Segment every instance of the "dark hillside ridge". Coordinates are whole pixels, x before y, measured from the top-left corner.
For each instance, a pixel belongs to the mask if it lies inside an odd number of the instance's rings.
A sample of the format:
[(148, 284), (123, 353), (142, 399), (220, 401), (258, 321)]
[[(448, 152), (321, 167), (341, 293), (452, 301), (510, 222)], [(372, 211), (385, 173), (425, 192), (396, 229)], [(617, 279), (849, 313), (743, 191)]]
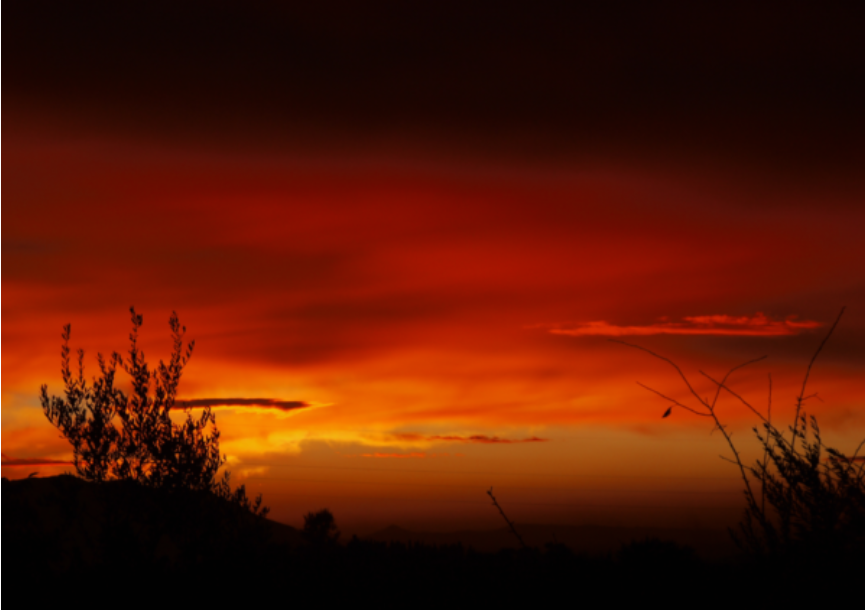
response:
[(292, 527), (255, 516), (237, 506), (206, 492), (177, 491), (173, 492), (145, 487), (132, 481), (89, 482), (71, 475), (9, 481), (4, 478), (2, 484), (3, 506), (2, 533), (4, 551), (10, 551), (20, 569), (32, 568), (58, 574), (84, 570), (121, 561), (130, 566), (171, 569), (207, 563), (210, 559), (268, 544), (297, 545), (301, 540), (300, 532)]
[[(775, 602), (798, 581), (832, 586), (833, 591), (859, 591), (864, 561), (797, 564), (782, 557), (769, 560), (740, 556), (718, 562), (703, 560), (689, 546), (653, 535), (654, 530), (587, 528), (545, 530), (542, 526), (520, 526), (530, 548), (503, 548), (495, 552), (481, 552), (483, 540), (451, 543), (446, 534), (418, 541), (423, 535), (392, 527), (375, 535), (389, 542), (354, 538), (343, 544), (258, 517), (241, 507), (206, 492), (170, 492), (127, 481), (91, 483), (70, 475), (3, 482), (2, 546), (4, 583), (8, 593), (21, 592), (41, 606), (58, 600), (68, 607), (70, 600), (82, 595), (90, 605), (151, 597), (166, 607), (217, 602), (219, 608), (233, 602), (286, 597), (315, 601), (452, 600), (464, 594), (486, 603), (531, 598), (536, 603), (582, 597), (589, 593), (606, 596), (610, 602), (686, 598), (693, 601), (692, 591), (706, 591), (724, 583), (717, 595)], [(605, 547), (600, 553), (576, 552), (565, 544), (571, 536)], [(497, 531), (470, 534), (490, 535), (490, 543), (507, 540)], [(621, 544), (605, 535), (626, 536)], [(548, 542), (554, 532), (557, 543)]]

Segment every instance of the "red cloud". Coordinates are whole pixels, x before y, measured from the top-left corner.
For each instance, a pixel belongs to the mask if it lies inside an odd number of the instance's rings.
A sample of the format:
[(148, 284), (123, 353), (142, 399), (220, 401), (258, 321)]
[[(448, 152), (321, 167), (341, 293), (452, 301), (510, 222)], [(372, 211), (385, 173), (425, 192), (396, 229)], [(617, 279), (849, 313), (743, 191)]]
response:
[(685, 317), (683, 322), (663, 322), (642, 326), (620, 326), (604, 321), (594, 321), (576, 324), (572, 326), (558, 325), (548, 326), (550, 333), (571, 336), (617, 336), (671, 334), (682, 335), (720, 335), (743, 336), (786, 336), (798, 334), (803, 331), (821, 327), (822, 323), (814, 321), (795, 321), (796, 316), (789, 316), (783, 320), (774, 320), (759, 312), (752, 316), (709, 315)]

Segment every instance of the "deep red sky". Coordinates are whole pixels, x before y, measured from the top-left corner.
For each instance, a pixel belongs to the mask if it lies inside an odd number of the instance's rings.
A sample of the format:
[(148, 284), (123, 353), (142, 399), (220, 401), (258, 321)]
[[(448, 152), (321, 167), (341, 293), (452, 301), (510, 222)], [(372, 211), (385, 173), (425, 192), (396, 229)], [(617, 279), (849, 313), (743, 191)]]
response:
[[(737, 517), (741, 491), (731, 467), (718, 458), (724, 442), (703, 420), (678, 410), (662, 421), (668, 403), (638, 387), (637, 380), (684, 399), (675, 370), (645, 354), (608, 341), (613, 336), (674, 357), (695, 380), (765, 353), (770, 358), (736, 375), (733, 386), (763, 408), (771, 371), (778, 418), (788, 413), (809, 358), (843, 304), (848, 310), (814, 370), (811, 386), (824, 402), (809, 402), (831, 444), (849, 452), (865, 433), (861, 375), (865, 337), (863, 125), (849, 80), (863, 73), (862, 56), (843, 16), (792, 13), (699, 21), (697, 15), (589, 14), (603, 35), (588, 36), (587, 16), (497, 13), (497, 21), (484, 21), (482, 11), (438, 7), (427, 15), (374, 6), (360, 17), (341, 5), (329, 16), (256, 4), (233, 14), (221, 5), (166, 13), (158, 2), (138, 15), (105, 6), (35, 3), (7, 12), (6, 68), (3, 145), (2, 438), (5, 476), (61, 472), (64, 466), (11, 466), (12, 460), (64, 460), (70, 452), (38, 407), (39, 384), (58, 394), (60, 329), (71, 321), (73, 346), (87, 349), (89, 372), (96, 371), (95, 353), (126, 350), (130, 304), (144, 315), (143, 340), (151, 361), (169, 355), (168, 315), (175, 309), (197, 345), (180, 387), (183, 399), (220, 403), (219, 425), (234, 477), (263, 494), (275, 518), (298, 525), (305, 511), (329, 506), (345, 530), (397, 524), (418, 529), (501, 525), (484, 492), (490, 485), (516, 521), (710, 524)], [(754, 418), (728, 400), (720, 411), (747, 453)]]

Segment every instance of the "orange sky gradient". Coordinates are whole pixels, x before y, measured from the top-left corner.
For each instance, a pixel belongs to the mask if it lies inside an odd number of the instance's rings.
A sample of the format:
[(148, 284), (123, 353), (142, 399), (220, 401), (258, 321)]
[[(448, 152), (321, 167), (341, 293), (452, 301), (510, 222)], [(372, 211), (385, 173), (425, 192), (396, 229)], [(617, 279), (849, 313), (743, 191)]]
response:
[[(96, 374), (96, 354), (127, 351), (131, 305), (145, 318), (139, 337), (151, 364), (170, 355), (169, 315), (175, 310), (196, 345), (178, 393), (189, 408), (214, 407), (232, 481), (262, 495), (274, 519), (300, 527), (305, 512), (328, 507), (345, 534), (396, 525), (421, 531), (504, 526), (485, 492), (491, 487), (510, 518), (519, 523), (715, 526), (735, 523), (743, 513), (742, 486), (722, 438), (706, 420), (671, 405), (638, 383), (696, 407), (670, 365), (610, 339), (638, 344), (678, 362), (701, 395), (731, 367), (764, 355), (768, 358), (735, 373), (730, 386), (760, 410), (766, 410), (771, 373), (773, 416), (787, 425), (808, 361), (843, 306), (848, 308), (810, 375), (808, 412), (817, 416), (828, 444), (851, 453), (865, 435), (865, 239), (861, 109), (843, 83), (812, 68), (848, 61), (856, 32), (812, 41), (789, 32), (741, 38), (742, 47), (727, 48), (726, 29), (700, 36), (684, 21), (661, 20), (671, 34), (641, 41), (616, 30), (623, 45), (585, 35), (560, 55), (576, 58), (572, 74), (531, 54), (561, 56), (539, 45), (551, 22), (519, 39), (490, 36), (489, 49), (454, 30), (454, 51), (439, 62), (437, 25), (414, 36), (371, 16), (363, 27), (265, 3), (243, 15), (264, 32), (236, 48), (237, 66), (216, 38), (166, 38), (167, 51), (140, 51), (135, 33), (102, 43), (125, 60), (116, 64), (102, 46), (62, 46), (65, 29), (33, 12), (12, 34), (3, 109), (2, 416), (3, 477), (47, 476), (69, 470), (70, 448), (40, 410), (39, 387), (61, 393), (60, 356), (62, 325), (71, 323), (71, 347), (86, 349), (86, 374)], [(758, 456), (754, 414), (725, 394), (718, 410), (748, 462)], [(280, 22), (307, 26), (271, 57), (268, 35), (283, 44)], [(819, 77), (827, 103), (795, 88)], [(322, 66), (280, 60), (296, 52)], [(516, 15), (502, 29), (522, 27)]]
[[(151, 142), (26, 137), (6, 128), (3, 292), (3, 450), (17, 460), (69, 460), (69, 447), (46, 420), (37, 401), (40, 384), (59, 394), (60, 329), (72, 323), (72, 348), (84, 347), (90, 375), (98, 352), (125, 351), (131, 304), (145, 316), (141, 337), (151, 361), (169, 355), (168, 314), (175, 309), (197, 344), (181, 384), (181, 398), (214, 406), (233, 477), (263, 495), (275, 518), (298, 525), (303, 512), (328, 505), (348, 525), (499, 526), (483, 492), (492, 484), (515, 520), (658, 522), (672, 505), (694, 525), (736, 515), (740, 492), (735, 471), (717, 457), (726, 447), (705, 421), (680, 410), (661, 421), (667, 403), (637, 385), (637, 380), (680, 400), (688, 398), (673, 369), (650, 356), (608, 341), (609, 336), (644, 345), (677, 361), (705, 393), (698, 368), (718, 377), (735, 364), (765, 354), (770, 358), (735, 375), (732, 386), (764, 409), (771, 371), (777, 417), (788, 416), (804, 367), (841, 305), (849, 309), (816, 367), (812, 387), (824, 402), (810, 402), (834, 445), (850, 451), (865, 429), (860, 369), (865, 310), (862, 295), (861, 193), (805, 193), (777, 184), (756, 189), (746, 182), (680, 168), (645, 169), (607, 164), (551, 170), (448, 163), (441, 159), (247, 157), (192, 150), (166, 153)], [(746, 449), (757, 447), (747, 432), (756, 419), (728, 398), (720, 411)], [(24, 476), (31, 468), (4, 459), (3, 476)], [(40, 474), (60, 472), (69, 467), (44, 465)]]

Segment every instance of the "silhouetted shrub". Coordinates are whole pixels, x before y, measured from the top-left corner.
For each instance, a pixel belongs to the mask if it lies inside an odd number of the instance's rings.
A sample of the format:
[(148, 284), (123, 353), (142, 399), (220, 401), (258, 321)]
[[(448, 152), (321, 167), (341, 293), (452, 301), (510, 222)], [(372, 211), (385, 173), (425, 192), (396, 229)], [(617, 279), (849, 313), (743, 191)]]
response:
[(801, 414), (798, 426), (790, 427), (791, 439), (786, 439), (776, 427), (764, 423), (764, 434), (755, 431), (769, 458), (749, 469), (760, 483), (764, 500), (775, 510), (768, 515), (763, 504), (747, 506), (745, 519), (736, 538), (740, 546), (756, 553), (785, 554), (799, 562), (820, 563), (839, 560), (844, 561), (860, 556), (865, 547), (865, 467), (832, 448), (824, 445), (816, 418)]
[[(98, 354), (101, 375), (89, 386), (84, 376), (83, 350), (78, 349), (78, 373), (73, 375), (70, 366), (69, 340), (72, 325), (66, 324), (62, 333), (61, 368), (66, 398), (49, 396), (45, 384), (41, 389), (41, 402), (45, 415), (72, 445), (74, 466), (78, 475), (88, 481), (129, 480), (156, 488), (207, 491), (262, 516), (268, 512), (261, 505), (261, 496), (253, 503), (247, 498), (244, 485), (231, 492), (228, 471), (218, 483), (214, 478), (226, 459), (219, 452), (219, 431), (216, 426), (216, 417), (207, 406), (198, 417), (193, 417), (191, 409), (186, 409), (186, 420), (179, 425), (169, 417), (175, 405), (180, 378), (194, 348), (194, 340), (184, 348), (183, 338), (187, 328), (180, 326), (176, 312), (169, 319), (174, 348), (167, 365), (161, 360), (155, 371), (150, 370), (138, 345), (138, 333), (144, 319), (130, 307), (133, 328), (130, 337), (131, 344), (127, 359), (115, 352), (108, 361)], [(132, 378), (132, 394), (128, 395), (114, 385), (118, 365)], [(115, 425), (115, 416), (121, 425)]]
[[(788, 437), (772, 422), (771, 403), (771, 376), (769, 403), (766, 416), (727, 386), (727, 380), (734, 371), (764, 358), (759, 358), (732, 368), (720, 382), (703, 373), (716, 387), (713, 400), (701, 397), (678, 366), (670, 360), (642, 347), (617, 340), (613, 341), (643, 350), (673, 366), (701, 406), (692, 408), (651, 389), (647, 388), (673, 403), (663, 414), (665, 419), (676, 406), (711, 418), (732, 451), (734, 459), (730, 461), (739, 468), (745, 487), (746, 511), (737, 531), (729, 530), (739, 547), (753, 556), (768, 558), (774, 562), (793, 563), (813, 569), (848, 564), (851, 560), (860, 563), (865, 547), (865, 463), (858, 453), (865, 444), (864, 439), (852, 456), (847, 456), (823, 443), (816, 418), (807, 418), (803, 408), (810, 397), (805, 394), (810, 372), (817, 357), (834, 331), (844, 311), (843, 309), (808, 364), (800, 393), (796, 399), (793, 423)], [(762, 420), (762, 434), (755, 426), (754, 431), (763, 448), (763, 459), (750, 466), (744, 463), (726, 428), (715, 411), (721, 390), (727, 391)]]

